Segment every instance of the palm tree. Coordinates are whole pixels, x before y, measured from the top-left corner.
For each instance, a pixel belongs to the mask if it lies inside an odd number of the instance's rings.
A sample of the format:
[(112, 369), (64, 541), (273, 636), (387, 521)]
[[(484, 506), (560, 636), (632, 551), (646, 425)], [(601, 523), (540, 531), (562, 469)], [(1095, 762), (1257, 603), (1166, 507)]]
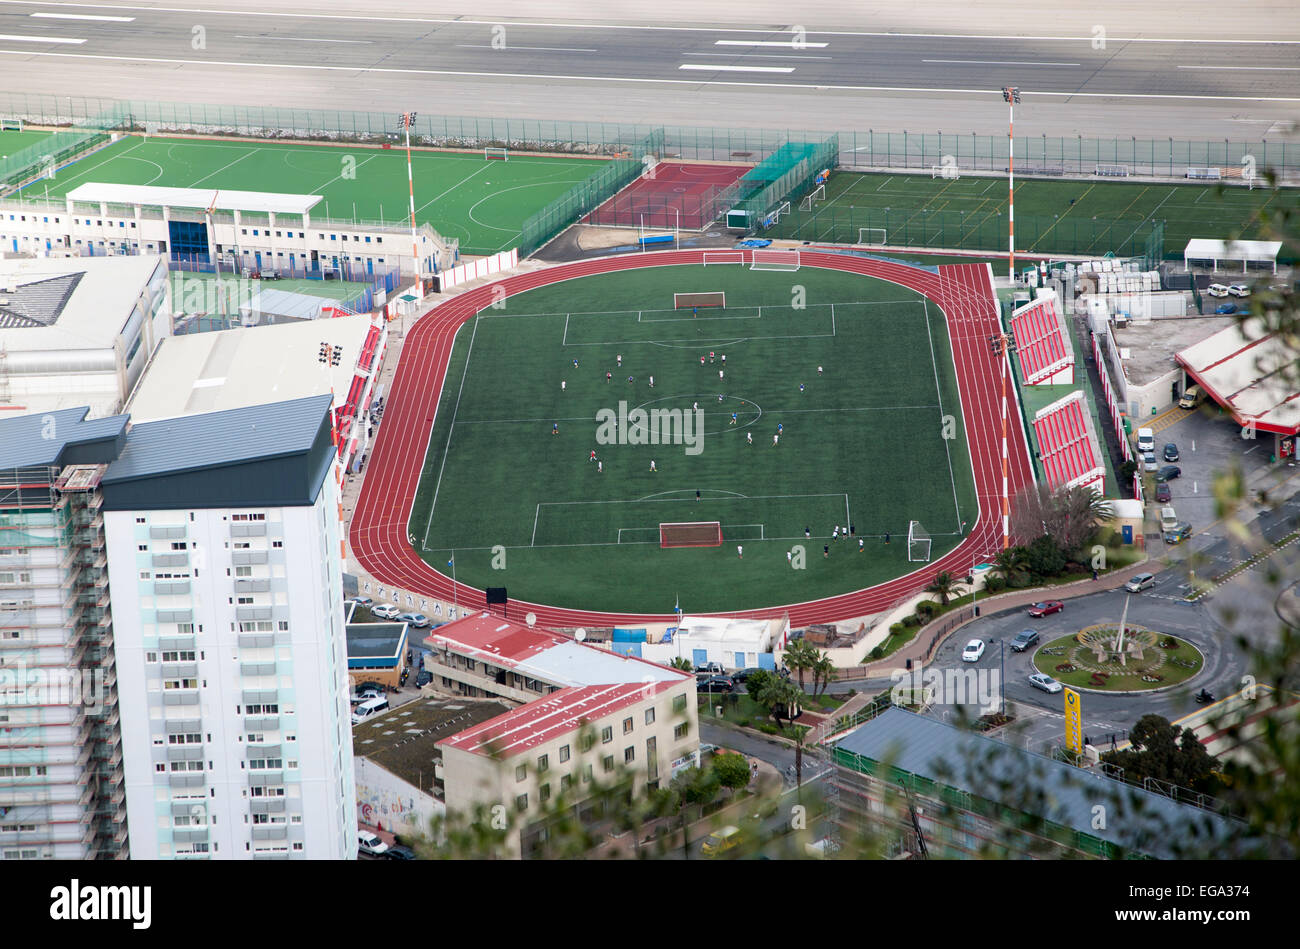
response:
[(675, 657), (670, 662), (670, 667), (684, 671), (689, 672), (693, 670), (691, 660), (681, 657)]
[(784, 658), (785, 664), (792, 670), (798, 673), (800, 690), (804, 690), (804, 672), (812, 668), (818, 656), (816, 648), (804, 640), (796, 640), (787, 647)]
[(768, 708), (771, 715), (776, 721), (778, 728), (782, 727), (781, 718), (792, 720), (799, 710), (802, 691), (787, 680), (777, 677), (767, 683), (755, 699), (760, 704)]
[[(834, 677), (836, 666), (829, 656), (825, 653), (821, 653), (813, 666), (814, 677), (820, 677), (821, 682), (821, 692), (825, 690)], [(814, 689), (815, 687), (814, 695), (818, 694), (815, 678)]]
[(937, 574), (932, 583), (925, 588), (925, 592), (938, 594), (942, 605), (947, 607), (951, 595), (955, 594), (960, 586), (960, 582), (948, 571), (942, 571)]
[(1020, 546), (1014, 546), (999, 551), (995, 557), (992, 568), (1006, 580), (1008, 585), (1013, 585), (1013, 579), (1024, 575), (1027, 566), (1024, 548)]

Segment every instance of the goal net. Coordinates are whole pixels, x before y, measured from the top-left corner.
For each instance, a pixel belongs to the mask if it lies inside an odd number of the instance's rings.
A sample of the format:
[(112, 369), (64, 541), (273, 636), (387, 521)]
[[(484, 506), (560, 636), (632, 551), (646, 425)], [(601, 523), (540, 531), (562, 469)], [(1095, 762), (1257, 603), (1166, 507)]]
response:
[(910, 521), (908, 533), (908, 562), (928, 562), (931, 557), (931, 537), (918, 521)]
[(860, 227), (858, 243), (865, 245), (879, 245), (884, 246), (887, 242), (887, 233), (885, 228)]
[(1096, 164), (1094, 171), (1094, 175), (1105, 177), (1128, 177), (1131, 172), (1130, 166), (1118, 164)]
[(717, 520), (708, 522), (671, 522), (659, 524), (661, 548), (720, 546), (723, 542), (721, 525)]
[(825, 199), (825, 189), (824, 185), (819, 185), (801, 200), (800, 211), (811, 211), (817, 201)]
[(710, 264), (720, 265), (721, 264), (744, 264), (745, 260), (743, 251), (720, 251), (710, 252), (706, 251), (703, 255), (703, 265), (707, 266)]
[(763, 250), (757, 249), (751, 252), (751, 270), (796, 271), (800, 269), (800, 252), (796, 250)]
[(938, 166), (931, 166), (931, 175), (932, 179), (960, 179), (960, 173), (959, 168), (955, 165), (942, 165)]
[(23, 131), (23, 120), (20, 118), (6, 118), (0, 118), (0, 131)]
[(484, 152), (484, 156), (486, 160), (508, 160), (508, 149), (503, 147), (485, 147)]
[(674, 292), (674, 309), (705, 307), (716, 307), (725, 308), (725, 292), (721, 291), (714, 292)]

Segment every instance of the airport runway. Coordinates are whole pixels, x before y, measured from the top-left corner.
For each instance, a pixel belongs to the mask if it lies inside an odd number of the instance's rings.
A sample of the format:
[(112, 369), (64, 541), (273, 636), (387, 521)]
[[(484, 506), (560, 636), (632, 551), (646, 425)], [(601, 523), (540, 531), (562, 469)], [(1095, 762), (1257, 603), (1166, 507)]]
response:
[[(488, 4), (478, 20), (418, 12), (418, 5), (388, 0), (375, 6), (337, 3), (320, 13), (295, 13), (290, 5), (257, 8), (245, 0), (202, 5), (105, 3), (82, 5), (1, 1), (0, 6), (0, 88), (63, 95), (349, 109), (418, 109), (426, 113), (824, 130), (890, 130), (999, 133), (1007, 116), (999, 89), (1009, 83), (1022, 89), (1017, 134), (1274, 140), (1285, 136), (1300, 112), (1300, 18), (1290, 10), (1223, 23), (1219, 39), (1209, 40), (1170, 22), (1177, 35), (1135, 30), (1121, 18), (1113, 30), (1081, 20), (1042, 23), (1029, 16), (1010, 20), (1017, 35), (956, 35), (971, 19), (920, 17), (921, 26), (907, 34), (864, 30), (860, 12), (828, 26), (760, 25), (725, 0), (698, 5), (733, 17), (729, 26), (605, 19), (603, 6), (582, 23), (489, 18), (501, 8), (578, 12), (572, 4)], [(638, 6), (644, 19), (659, 8)]]

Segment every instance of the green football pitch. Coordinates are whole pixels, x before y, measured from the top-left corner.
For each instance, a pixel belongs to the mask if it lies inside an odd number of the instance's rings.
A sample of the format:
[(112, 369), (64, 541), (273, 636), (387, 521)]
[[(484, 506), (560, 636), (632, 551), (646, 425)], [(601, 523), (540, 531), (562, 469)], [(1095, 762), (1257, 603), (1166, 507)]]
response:
[(7, 130), (0, 132), (0, 158), (8, 157), (48, 137), (51, 133), (44, 131), (21, 131)]
[[(1179, 257), (1190, 238), (1264, 239), (1258, 220), (1259, 211), (1300, 210), (1300, 189), (1248, 189), (1240, 185), (1121, 183), (1110, 181), (1017, 178), (1015, 192), (1018, 250), (1029, 251), (1037, 240), (1042, 250), (1100, 255), (1115, 250), (1147, 220), (1166, 221), (1164, 256)], [(1007, 176), (943, 179), (924, 174), (837, 173), (833, 173), (813, 211), (800, 210), (798, 204), (763, 236), (828, 241), (902, 243), (908, 233), (916, 243), (1006, 251), (1008, 186)], [(858, 234), (859, 225), (886, 225), (890, 235)], [(1132, 226), (1112, 230), (1093, 222), (1130, 222)]]
[[(906, 534), (915, 519), (931, 534), (933, 558), (952, 548), (977, 511), (945, 316), (919, 294), (885, 281), (833, 271), (755, 272), (736, 265), (657, 267), (590, 277), (525, 292), (477, 314), (457, 335), (408, 528), (419, 554), (441, 571), (454, 558), (458, 580), (480, 586), (507, 586), (513, 599), (609, 611), (671, 611), (678, 597), (685, 611), (736, 609), (803, 601), (863, 588), (908, 572)], [(722, 546), (661, 549), (660, 523), (719, 522)], [(653, 414), (637, 421), (636, 410), (666, 410), (703, 423), (674, 445)], [(674, 293), (724, 293), (725, 308), (674, 309)], [(833, 529), (853, 526), (856, 538), (832, 540)]]
[[(59, 170), (54, 181), (41, 180), (27, 188), (28, 195), (58, 197), (84, 183), (95, 182), (192, 188), (205, 188), (320, 195), (323, 199), (311, 212), (318, 217), (403, 224), (409, 221), (409, 191), (405, 150), (129, 136)], [(601, 161), (591, 159), (511, 155), (507, 161), (485, 159), (482, 153), (434, 152), (412, 152), (417, 222), (427, 223), (444, 236), (460, 240), (460, 252), (482, 256), (517, 246), (524, 220), (598, 170)]]

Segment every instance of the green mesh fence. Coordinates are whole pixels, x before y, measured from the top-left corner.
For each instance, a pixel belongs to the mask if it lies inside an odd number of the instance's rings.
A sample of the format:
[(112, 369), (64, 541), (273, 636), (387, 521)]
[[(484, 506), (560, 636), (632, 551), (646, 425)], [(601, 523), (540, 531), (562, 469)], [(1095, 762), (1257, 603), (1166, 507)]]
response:
[(527, 219), (522, 225), (519, 251), (521, 255), (532, 253), (564, 229), (602, 204), (637, 178), (646, 167), (643, 158), (648, 155), (657, 159), (662, 156), (664, 144), (663, 130), (655, 129), (633, 144), (619, 150), (628, 157), (615, 158), (602, 166), (589, 177)]
[[(797, 219), (786, 217), (766, 232), (765, 236), (819, 242), (958, 249), (1002, 254), (1008, 251), (1008, 224), (1005, 215), (969, 214), (958, 211), (896, 210), (826, 206)], [(1017, 252), (1100, 256), (1108, 251), (1127, 258), (1147, 255), (1154, 240), (1163, 241), (1163, 234), (1156, 234), (1160, 222), (1061, 218), (1016, 215)]]
[(0, 160), (0, 188), (9, 189), (43, 175), (53, 176), (55, 169), (82, 154), (111, 140), (110, 131), (118, 129), (125, 123), (119, 106), (113, 105), (99, 113), (74, 120), (70, 129), (57, 131), (46, 138)]
[(786, 143), (774, 155), (782, 156), (781, 162), (763, 163), (769, 167), (766, 173), (781, 175), (754, 193), (743, 198), (736, 203), (733, 210), (745, 211), (752, 226), (767, 226), (769, 214), (781, 204), (808, 190), (819, 173), (836, 166), (838, 155), (838, 136), (832, 136), (819, 143)]

